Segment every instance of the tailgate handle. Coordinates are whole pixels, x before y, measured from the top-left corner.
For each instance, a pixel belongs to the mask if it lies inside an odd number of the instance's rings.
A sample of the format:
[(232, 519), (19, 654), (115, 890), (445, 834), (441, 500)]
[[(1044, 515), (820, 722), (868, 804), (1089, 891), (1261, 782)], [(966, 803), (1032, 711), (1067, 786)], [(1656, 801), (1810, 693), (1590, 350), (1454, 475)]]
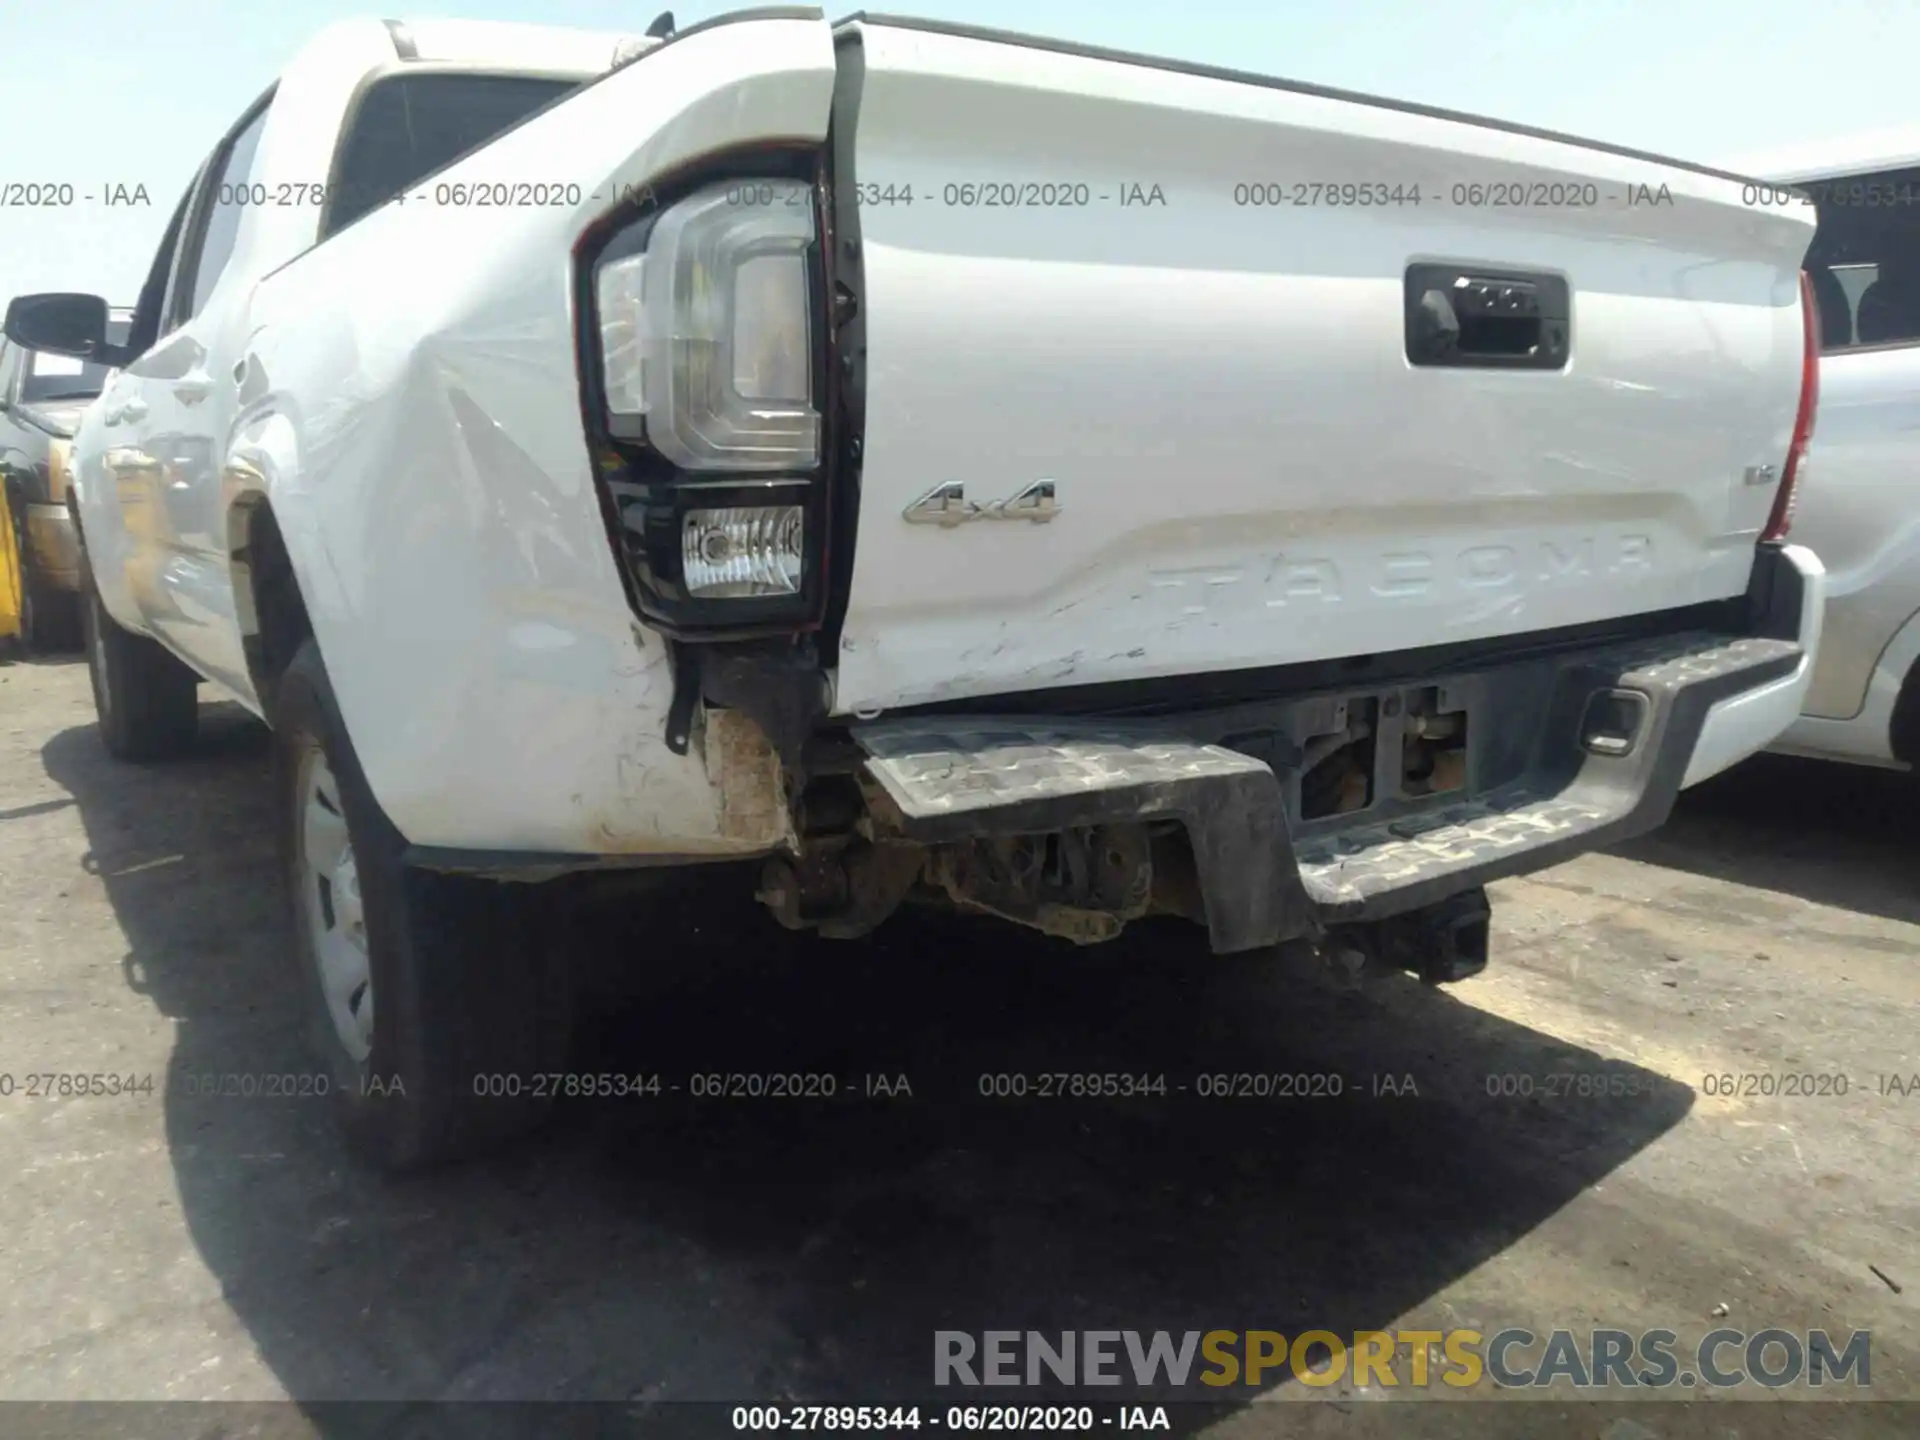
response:
[(1405, 284), (1407, 360), (1416, 366), (1563, 370), (1570, 353), (1570, 290), (1564, 277), (1540, 272), (1459, 267), (1441, 264), (1419, 264), (1408, 267)]

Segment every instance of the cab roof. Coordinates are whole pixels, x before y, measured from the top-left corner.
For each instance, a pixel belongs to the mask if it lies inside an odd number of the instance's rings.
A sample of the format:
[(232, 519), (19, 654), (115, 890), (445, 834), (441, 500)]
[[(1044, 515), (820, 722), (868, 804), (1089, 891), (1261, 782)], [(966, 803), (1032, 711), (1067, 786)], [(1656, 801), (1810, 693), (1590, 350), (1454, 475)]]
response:
[(585, 76), (602, 72), (612, 67), (616, 51), (623, 45), (646, 39), (638, 32), (589, 30), (527, 23), (430, 17), (413, 20), (382, 20), (400, 60), (515, 70), (555, 72), (573, 71)]

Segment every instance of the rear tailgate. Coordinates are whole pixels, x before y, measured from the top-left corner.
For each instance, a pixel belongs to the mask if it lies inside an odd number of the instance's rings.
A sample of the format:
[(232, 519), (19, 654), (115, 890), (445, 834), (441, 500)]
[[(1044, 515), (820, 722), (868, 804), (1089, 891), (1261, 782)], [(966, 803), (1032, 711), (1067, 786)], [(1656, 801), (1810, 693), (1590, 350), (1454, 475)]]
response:
[[(1742, 592), (1792, 432), (1803, 361), (1797, 273), (1813, 228), (1800, 214), (1747, 205), (1739, 180), (1521, 132), (1313, 91), (903, 22), (859, 19), (839, 31), (842, 135), (836, 179), (858, 199), (858, 264), (844, 269), (865, 329), (865, 426), (856, 551), (835, 684), (842, 713), (1055, 686), (1275, 665), (1498, 637), (1687, 605)], [(1410, 364), (1408, 268), (1426, 262), (1442, 277), (1519, 274), (1568, 291), (1563, 357), (1542, 368)], [(915, 523), (906, 513), (937, 487), (960, 485), (944, 523)], [(1012, 504), (1051, 481), (1054, 518)]]

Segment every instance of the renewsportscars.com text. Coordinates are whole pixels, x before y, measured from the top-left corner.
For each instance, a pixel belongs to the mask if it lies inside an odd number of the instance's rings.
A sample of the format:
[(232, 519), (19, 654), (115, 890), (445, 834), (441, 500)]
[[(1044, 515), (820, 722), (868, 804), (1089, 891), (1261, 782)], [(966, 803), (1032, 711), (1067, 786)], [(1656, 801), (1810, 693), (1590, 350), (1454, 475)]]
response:
[(1716, 1329), (1688, 1348), (1673, 1330), (1555, 1330), (1543, 1336), (1519, 1327), (1488, 1333), (1468, 1329), (1335, 1332), (1090, 1330), (1077, 1332), (935, 1331), (934, 1381), (940, 1387), (1080, 1386), (1194, 1389), (1197, 1396), (1232, 1387), (1265, 1388), (1289, 1379), (1312, 1387), (1338, 1384), (1419, 1389), (1436, 1383), (1464, 1390), (1486, 1379), (1499, 1388), (1651, 1389), (1870, 1385), (1871, 1333), (1863, 1330), (1832, 1337), (1825, 1331)]

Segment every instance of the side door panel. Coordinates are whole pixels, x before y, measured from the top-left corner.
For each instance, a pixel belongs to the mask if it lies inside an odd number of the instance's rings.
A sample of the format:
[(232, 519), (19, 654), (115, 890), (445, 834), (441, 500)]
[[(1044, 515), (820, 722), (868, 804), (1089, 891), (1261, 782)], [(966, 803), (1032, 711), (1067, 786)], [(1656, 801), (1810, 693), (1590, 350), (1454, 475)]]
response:
[(1828, 600), (1820, 649), (1803, 711), (1816, 719), (1849, 720), (1861, 715), (1888, 644), (1920, 609), (1920, 510), (1913, 501), (1920, 483), (1920, 446), (1915, 440), (1920, 401), (1920, 207), (1879, 199), (1920, 193), (1920, 168), (1835, 177), (1819, 201), (1819, 228), (1807, 261), (1822, 301), (1824, 339), (1815, 430), (1792, 527), (1792, 538), (1817, 553), (1828, 570)]
[[(129, 617), (141, 629), (150, 629), (151, 618), (162, 605), (158, 574), (162, 550), (159, 494), (162, 486), (157, 460), (144, 447), (139, 423), (147, 408), (144, 378), (131, 368), (121, 372), (108, 386), (99, 408), (102, 437), (101, 477), (106, 489), (84, 519), (90, 563), (99, 574), (112, 567), (121, 575), (124, 596), (135, 614)], [(83, 489), (83, 497), (95, 488), (88, 482)]]
[(1913, 500), (1920, 491), (1920, 447), (1914, 444), (1916, 420), (1920, 415), (1920, 345), (1823, 356), (1820, 403), (1804, 486), (1792, 538), (1811, 547), (1829, 567), (1831, 589), (1821, 649), (1805, 709), (1817, 717), (1847, 719), (1860, 713), (1872, 675), (1887, 642), (1920, 607), (1920, 512)]
[(183, 241), (167, 316), (178, 324), (134, 364), (147, 412), (137, 421), (147, 480), (140, 493), (146, 506), (152, 587), (149, 629), (203, 674), (245, 701), (254, 698), (237, 624), (224, 526), (223, 460), (238, 398), (232, 365), (243, 335), (249, 281), (242, 248), (245, 209), (231, 202), (251, 174), (267, 111), (256, 104), (210, 162)]
[(122, 488), (123, 509), (131, 501), (140, 506), (140, 549), (145, 561), (149, 629), (208, 677), (229, 686), (245, 680), (245, 664), (232, 630), (233, 611), (230, 593), (223, 595), (224, 553), (216, 553), (207, 518), (218, 499), (217, 423), (206, 380), (209, 350), (195, 331), (207, 328), (197, 320), (167, 336), (136, 364), (146, 412), (137, 423), (140, 458), (138, 483)]
[(123, 623), (152, 635), (167, 603), (161, 578), (171, 549), (163, 497), (167, 482), (160, 459), (150, 447), (152, 398), (149, 374), (156, 350), (172, 328), (187, 222), (195, 214), (211, 165), (204, 162), (179, 204), (143, 291), (134, 329), (144, 348), (110, 381), (97, 408), (99, 466), (96, 475), (83, 463), (83, 516), (89, 559), (110, 612), (121, 602), (132, 613), (115, 615)]

